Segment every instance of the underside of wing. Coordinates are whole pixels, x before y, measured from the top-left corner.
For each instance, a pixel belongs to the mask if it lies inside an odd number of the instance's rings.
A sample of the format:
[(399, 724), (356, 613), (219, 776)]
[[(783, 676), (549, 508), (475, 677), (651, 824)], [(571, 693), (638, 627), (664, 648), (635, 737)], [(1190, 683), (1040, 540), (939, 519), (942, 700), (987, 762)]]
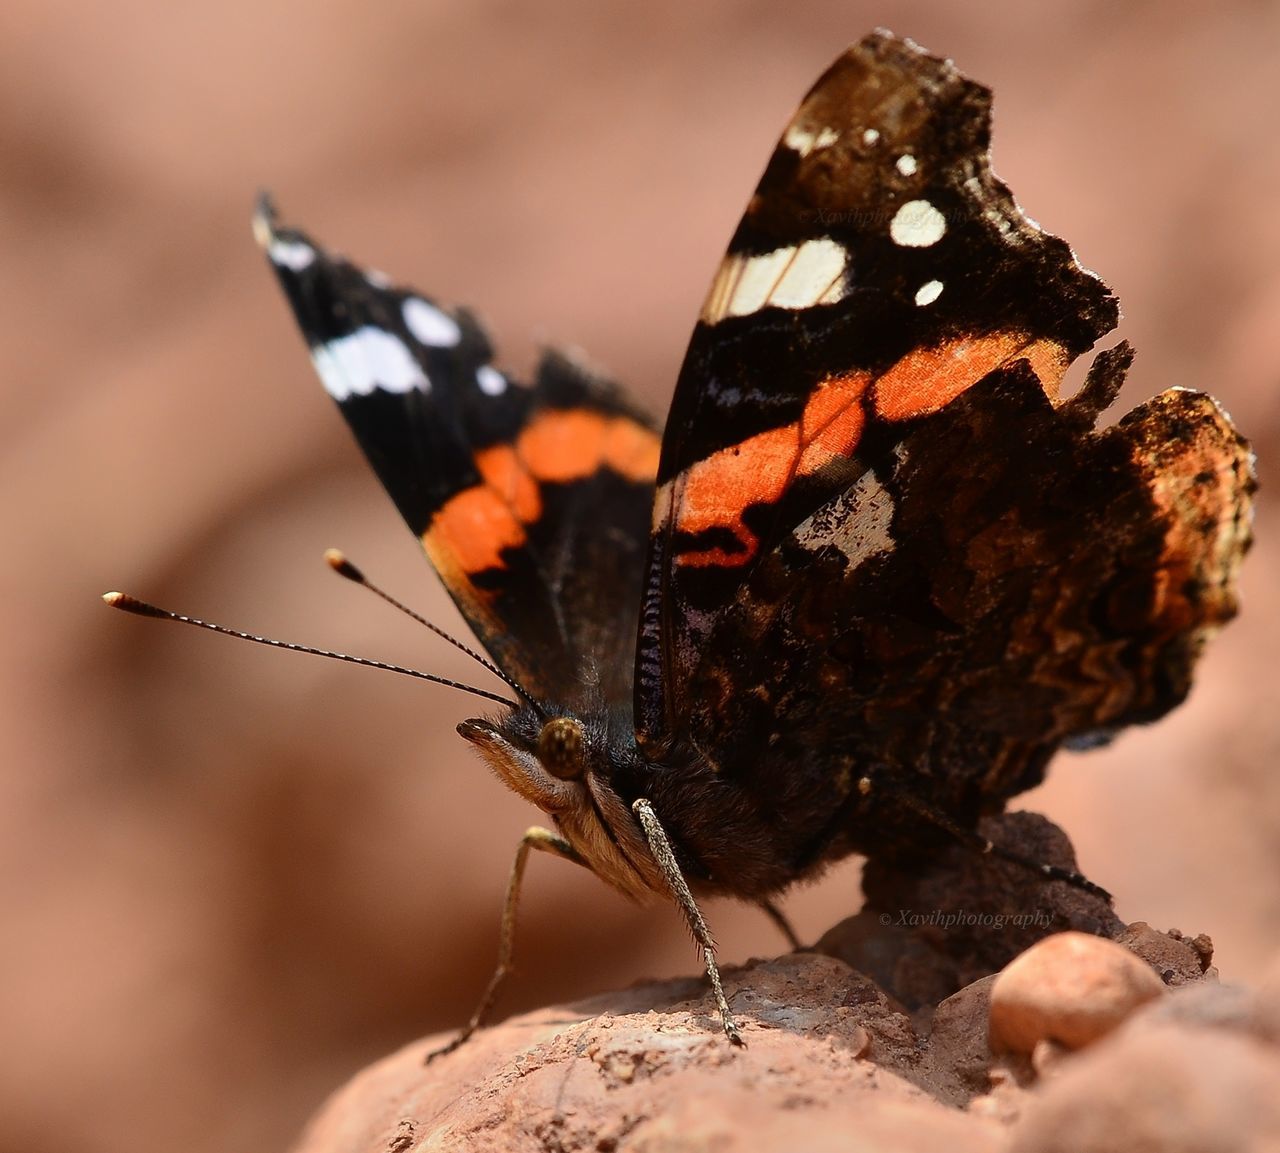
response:
[(504, 671), (537, 697), (575, 703), (587, 699), (625, 702), (631, 689), (630, 656), (658, 455), (658, 439), (648, 420), (624, 401), (616, 388), (569, 356), (548, 351), (527, 386), (494, 365), (492, 345), (475, 319), (464, 309), (451, 310), (326, 251), (299, 230), (279, 226), (264, 202), (254, 227), (298, 320), (319, 374), (380, 479), (481, 642)]
[(1067, 245), (1026, 219), (988, 165), (990, 92), (909, 42), (878, 32), (851, 48), (818, 80), (782, 136), (714, 280), (681, 370), (663, 444), (637, 654), (636, 724), (642, 746), (655, 757), (687, 733), (685, 706), (708, 640), (759, 564), (801, 524), (867, 472), (867, 439), (943, 409), (989, 374), (1018, 361), (1029, 366), (1041, 396), (1054, 399), (1065, 367), (1117, 323), (1117, 304), (1105, 284), (1079, 266)]
[[(1211, 397), (1173, 389), (1104, 430), (1094, 424), (1117, 395), (1133, 353), (1123, 344), (1096, 357), (1083, 390), (1067, 401), (1058, 392), (1064, 369), (1117, 323), (1117, 302), (1103, 283), (1077, 263), (1068, 246), (1024, 217), (988, 165), (989, 92), (909, 43), (878, 32), (845, 53), (809, 93), (776, 149), (713, 284), (682, 369), (663, 445), (637, 652), (636, 731), (650, 757), (681, 749), (771, 813), (842, 813), (863, 773), (885, 780), (963, 821), (1036, 783), (1058, 745), (1102, 741), (1123, 725), (1156, 719), (1184, 698), (1203, 641), (1236, 611), (1235, 579), (1249, 539), (1253, 468), (1248, 447)], [(874, 848), (875, 828), (863, 828), (859, 848)]]
[[(860, 774), (891, 773), (893, 782), (958, 818), (973, 817), (1038, 782), (1047, 759), (1062, 742), (1102, 739), (1124, 725), (1156, 719), (1186, 697), (1194, 664), (1207, 637), (1236, 612), (1235, 578), (1249, 542), (1253, 458), (1213, 399), (1184, 389), (1166, 391), (1106, 430), (1092, 428), (1099, 393), (1114, 396), (1128, 358), (1123, 347), (1100, 360), (1089, 387), (1074, 402), (1053, 406), (1026, 361), (996, 371), (940, 412), (870, 432), (862, 450), (867, 468), (858, 480), (799, 524), (756, 566), (733, 607), (719, 616), (707, 653), (692, 677), (688, 739), (723, 772), (779, 792), (791, 781), (850, 792)], [(745, 693), (736, 669), (750, 652), (762, 677)], [(816, 756), (849, 772), (820, 774), (799, 769)], [(874, 848), (875, 829), (867, 829), (860, 848)]]

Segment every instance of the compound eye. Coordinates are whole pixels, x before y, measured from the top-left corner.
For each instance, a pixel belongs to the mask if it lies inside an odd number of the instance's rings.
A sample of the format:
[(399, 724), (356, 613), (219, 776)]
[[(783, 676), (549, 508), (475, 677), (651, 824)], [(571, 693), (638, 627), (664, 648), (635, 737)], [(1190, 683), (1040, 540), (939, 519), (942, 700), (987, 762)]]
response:
[(581, 778), (585, 769), (585, 734), (580, 721), (569, 717), (558, 717), (550, 720), (544, 725), (539, 735), (537, 747), (538, 758), (547, 771), (560, 780)]

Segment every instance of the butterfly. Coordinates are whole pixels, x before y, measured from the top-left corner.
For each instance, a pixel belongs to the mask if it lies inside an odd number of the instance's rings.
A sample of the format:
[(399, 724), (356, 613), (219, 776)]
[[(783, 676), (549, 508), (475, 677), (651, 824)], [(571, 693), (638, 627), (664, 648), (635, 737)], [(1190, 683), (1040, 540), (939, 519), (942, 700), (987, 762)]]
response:
[[(545, 851), (585, 867), (628, 897), (669, 896), (682, 911), (699, 943), (725, 1034), (740, 1043), (698, 900), (717, 894), (763, 904), (853, 852), (912, 863), (952, 836), (985, 850), (976, 822), (1039, 781), (1058, 747), (1100, 743), (1127, 725), (1155, 720), (1183, 700), (1204, 641), (1237, 611), (1236, 576), (1249, 542), (1253, 457), (1219, 405), (1204, 393), (1171, 388), (1101, 429), (1133, 355), (1125, 342), (1098, 353), (1075, 395), (1060, 393), (1064, 372), (1118, 323), (1117, 298), (1067, 247), (1024, 216), (989, 164), (990, 91), (908, 41), (878, 31), (851, 47), (819, 78), (786, 128), (710, 285), (662, 431), (616, 384), (572, 355), (547, 350), (526, 380), (503, 367), (477, 318), (333, 255), (262, 203), (254, 227), (300, 326), (322, 383), (513, 697), (457, 729), (508, 786), (550, 818), (521, 840), (504, 911), (502, 964), (460, 1042), (480, 1023), (507, 968), (521, 873), (530, 851)], [(1067, 871), (1038, 865), (1044, 875), (1089, 884)]]

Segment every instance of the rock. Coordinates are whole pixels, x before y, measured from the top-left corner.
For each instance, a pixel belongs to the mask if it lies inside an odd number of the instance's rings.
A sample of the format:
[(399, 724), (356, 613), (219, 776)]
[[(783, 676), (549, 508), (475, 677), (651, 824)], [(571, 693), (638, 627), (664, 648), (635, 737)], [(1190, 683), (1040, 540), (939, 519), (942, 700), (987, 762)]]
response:
[(987, 1093), (973, 1099), (968, 1109), (972, 1114), (994, 1120), (1007, 1127), (1018, 1120), (1022, 1112), (1027, 1093), (1014, 1074), (1007, 1069), (997, 1066), (990, 1071), (990, 1087)]
[[(1248, 994), (1207, 981), (1168, 992), (1150, 965), (1120, 945), (1089, 935), (1066, 933), (1042, 940), (1000, 974), (982, 978), (913, 1017), (865, 976), (830, 957), (805, 952), (725, 971), (725, 985), (749, 1048), (733, 1049), (719, 1032), (703, 981), (656, 982), (574, 1005), (541, 1010), (481, 1031), (463, 1048), (426, 1068), (421, 1060), (439, 1039), (419, 1042), (369, 1068), (336, 1094), (312, 1123), (294, 1153), (486, 1153), (490, 1150), (571, 1153), (782, 1153), (857, 1149), (862, 1153), (995, 1153), (1092, 1153), (1119, 1149), (1179, 1153), (1212, 1148), (1264, 1151), (1280, 1132), (1280, 1106), (1270, 1098), (1280, 1079), (1280, 1052), (1260, 1027), (1275, 993)], [(1138, 946), (1194, 977), (1203, 952), (1187, 941), (1142, 927), (1130, 934)], [(990, 1044), (1018, 1050), (992, 1068)]]
[(1177, 988), (1166, 997), (1144, 1008), (1141, 1015), (1144, 1022), (1215, 1028), (1244, 1033), (1262, 1033), (1257, 1018), (1258, 1011), (1257, 994), (1240, 986), (1224, 985), (1213, 982), (1203, 982), (1196, 985)]
[(1257, 990), (1210, 980), (1174, 989), (1170, 995), (1144, 1008), (1139, 1019), (1145, 1024), (1160, 1024), (1211, 1028), (1238, 1033), (1272, 1045), (1280, 1045), (1280, 967), (1265, 975)]
[(988, 1028), (991, 988), (997, 977), (993, 974), (970, 984), (942, 1002), (933, 1013), (927, 1046), (921, 1058), (918, 1073), (929, 1085), (933, 1094), (948, 1104), (964, 1105), (976, 1094), (984, 1094), (990, 1087), (990, 1051), (988, 1043)]
[(1082, 933), (1068, 931), (1042, 940), (1010, 963), (998, 976), (991, 990), (990, 1039), (992, 1050), (1031, 1054), (1040, 1041), (1050, 1041), (1071, 1049), (1081, 1048), (1112, 1031), (1140, 1006), (1164, 993), (1164, 985), (1153, 969), (1120, 944)]
[(1211, 1029), (1143, 1021), (1144, 1014), (1101, 1043), (1063, 1062), (1054, 1076), (1026, 1098), (1022, 1117), (1012, 1125), (1009, 1153), (1113, 1153), (1117, 1150), (1198, 1153), (1214, 1150), (1273, 1153), (1280, 1145), (1280, 1053), (1250, 1038)]
[[(921, 1038), (869, 981), (832, 958), (799, 954), (725, 973), (726, 988), (749, 1048), (732, 1049), (717, 1030), (704, 986), (698, 981), (659, 982), (565, 1008), (541, 1010), (482, 1031), (458, 1051), (425, 1067), (421, 1058), (438, 1041), (426, 1039), (374, 1065), (338, 1092), (311, 1124), (294, 1153), (378, 1153), (528, 1151), (663, 1153), (715, 1149), (718, 1153), (846, 1150), (853, 1136), (864, 1153), (924, 1153), (945, 1147), (951, 1153), (985, 1153), (1001, 1147), (998, 1121), (941, 1104), (920, 1064)], [(950, 1093), (948, 1103), (961, 1103), (962, 1094)]]
[(1205, 975), (1217, 975), (1212, 968), (1213, 944), (1207, 935), (1200, 934), (1191, 939), (1176, 930), (1160, 932), (1141, 920), (1129, 925), (1113, 938), (1148, 963), (1160, 976), (1165, 986), (1176, 987), (1199, 982)]
[[(657, 982), (565, 1007), (547, 1008), (480, 1031), (467, 1045), (426, 1067), (422, 1059), (441, 1039), (424, 1039), (362, 1072), (333, 1097), (308, 1128), (294, 1153), (486, 1153), (490, 1150), (571, 1153), (782, 1153), (856, 1149), (863, 1153), (982, 1153), (1006, 1149), (1011, 1134), (1023, 1150), (1192, 1149), (1165, 1139), (1220, 1130), (1239, 1146), (1243, 1132), (1269, 1133), (1274, 1109), (1259, 1099), (1279, 1054), (1262, 1040), (1280, 997), (1247, 995), (1206, 981), (1213, 949), (1208, 941), (1121, 923), (1102, 899), (1060, 883), (1047, 883), (1008, 863), (958, 850), (904, 874), (871, 867), (867, 909), (833, 929), (815, 950), (724, 971), (725, 988), (749, 1047), (735, 1050), (722, 1035), (703, 980)], [(1071, 865), (1070, 848), (1054, 825), (1026, 813), (986, 821), (985, 832), (1035, 859)], [(1218, 1064), (1208, 1086), (1222, 1101), (1192, 1100), (1193, 1069), (1206, 1053)], [(1011, 1051), (993, 1066), (992, 1049)], [(1065, 924), (1088, 931), (1053, 933)]]
[(625, 1146), (628, 1153), (794, 1153), (798, 1148), (810, 1153), (934, 1153), (941, 1148), (953, 1153), (988, 1153), (1002, 1147), (996, 1124), (930, 1103), (872, 1097), (853, 1102), (834, 1101), (823, 1111), (820, 1125), (798, 1125), (794, 1114), (772, 1108), (755, 1094), (740, 1090), (724, 1099), (719, 1108), (707, 1109), (702, 1101), (686, 1096), (634, 1134)]
[[(1069, 929), (1116, 938), (1127, 929), (1103, 898), (1060, 881), (1047, 881), (1024, 866), (953, 843), (943, 843), (930, 859), (908, 868), (901, 862), (870, 861), (865, 867), (863, 883), (867, 898), (865, 909), (835, 926), (815, 946), (816, 951), (838, 958), (872, 978), (882, 990), (911, 1011), (930, 1010), (950, 995), (1001, 968), (1040, 939)], [(984, 818), (979, 829), (989, 839), (1034, 861), (1075, 868), (1074, 852), (1064, 833), (1045, 817), (1025, 811)]]

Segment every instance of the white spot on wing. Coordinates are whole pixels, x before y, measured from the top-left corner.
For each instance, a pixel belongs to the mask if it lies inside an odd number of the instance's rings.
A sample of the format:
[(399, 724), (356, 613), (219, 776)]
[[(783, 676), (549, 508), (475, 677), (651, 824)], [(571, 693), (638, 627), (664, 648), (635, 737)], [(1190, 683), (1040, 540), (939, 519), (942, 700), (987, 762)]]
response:
[(300, 241), (290, 241), (273, 237), (268, 244), (268, 255), (274, 264), (288, 268), (295, 272), (300, 272), (312, 264), (316, 257), (315, 250), (309, 245)]
[(868, 128), (864, 130), (862, 137), (863, 144), (868, 147), (875, 145), (878, 141), (880, 137), (879, 131), (873, 128)]
[(783, 141), (787, 147), (803, 156), (812, 148), (813, 134), (809, 129), (797, 123), (792, 123), (787, 128), (784, 134)]
[(436, 307), (421, 299), (409, 296), (403, 303), (402, 312), (405, 323), (409, 330), (422, 344), (434, 347), (452, 347), (457, 345), (462, 337), (460, 327), (454, 319)]
[(896, 167), (900, 174), (904, 176), (909, 176), (913, 175), (917, 172), (918, 166), (915, 157), (909, 154), (903, 154), (896, 160)]
[(916, 306), (926, 306), (936, 301), (942, 292), (944, 286), (941, 281), (934, 279), (923, 284), (917, 291), (914, 298)]
[(928, 247), (940, 240), (946, 231), (946, 221), (942, 214), (927, 200), (920, 199), (906, 202), (899, 209), (890, 223), (890, 235), (894, 242), (905, 247)]
[(491, 366), (486, 364), (480, 366), (476, 372), (477, 383), (482, 392), (489, 396), (494, 397), (501, 395), (507, 390), (508, 383), (505, 377)]
[(834, 285), (842, 282), (846, 261), (846, 253), (844, 247), (826, 237), (805, 242), (795, 251), (795, 255), (767, 298), (770, 305), (787, 308), (804, 308), (820, 301)]
[(741, 270), (726, 309), (728, 314), (739, 316), (754, 313), (764, 306), (771, 290), (785, 272), (796, 252), (795, 247), (784, 247), (760, 256), (729, 258), (741, 261)]
[(767, 306), (794, 309), (806, 308), (819, 303), (834, 303), (843, 298), (847, 252), (841, 245), (825, 237), (807, 241), (798, 246), (787, 246), (756, 257), (730, 253), (721, 264), (703, 309), (701, 318), (709, 325), (729, 316), (747, 316)]
[(391, 333), (373, 326), (364, 326), (353, 333), (313, 348), (312, 358), (326, 390), (336, 401), (343, 402), (354, 396), (367, 396), (376, 389), (401, 394), (414, 390), (429, 392), (429, 382), (403, 342)]
[(799, 123), (792, 123), (786, 130), (783, 140), (784, 144), (802, 157), (808, 156), (810, 152), (828, 147), (839, 139), (839, 132), (828, 125), (817, 130)]

